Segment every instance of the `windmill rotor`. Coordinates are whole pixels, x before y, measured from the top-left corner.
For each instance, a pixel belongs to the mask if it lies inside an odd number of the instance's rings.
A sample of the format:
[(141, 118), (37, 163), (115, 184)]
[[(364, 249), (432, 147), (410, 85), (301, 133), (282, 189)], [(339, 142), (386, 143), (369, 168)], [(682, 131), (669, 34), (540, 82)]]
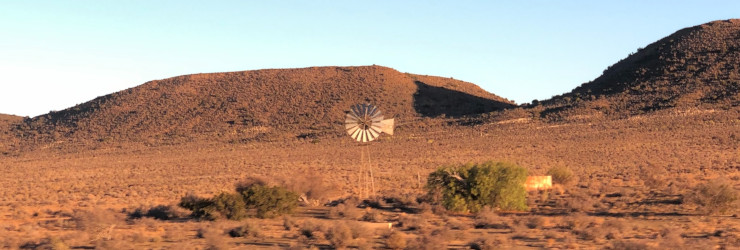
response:
[(394, 119), (382, 119), (384, 118), (381, 111), (376, 106), (369, 104), (357, 104), (352, 106), (350, 110), (346, 115), (345, 124), (345, 128), (350, 137), (359, 142), (369, 142), (378, 138), (382, 132), (393, 136)]

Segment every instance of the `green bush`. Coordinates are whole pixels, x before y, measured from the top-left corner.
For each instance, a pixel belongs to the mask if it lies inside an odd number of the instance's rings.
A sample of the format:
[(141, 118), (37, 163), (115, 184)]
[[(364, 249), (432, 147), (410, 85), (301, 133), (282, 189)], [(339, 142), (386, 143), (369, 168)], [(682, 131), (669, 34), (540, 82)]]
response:
[(298, 206), (298, 202), (299, 196), (295, 193), (288, 190), (282, 187), (276, 186), (270, 187), (262, 185), (253, 185), (244, 189), (241, 193), (248, 208), (256, 209), (256, 216), (262, 218), (272, 218), (280, 215), (292, 213), (294, 209)]
[(232, 193), (224, 192), (219, 194), (212, 198), (202, 198), (191, 195), (183, 197), (178, 205), (191, 211), (191, 216), (197, 218), (213, 219), (224, 218), (235, 220), (239, 220), (249, 216), (251, 210), (254, 210), (254, 215), (261, 218), (270, 218), (281, 215), (292, 213), (298, 204), (298, 195), (282, 187), (276, 186), (270, 187), (260, 183), (255, 183), (251, 185), (238, 187), (239, 193)]
[(575, 181), (573, 172), (568, 168), (563, 166), (558, 166), (550, 168), (547, 172), (547, 176), (548, 175), (552, 176), (552, 179), (553, 183), (558, 184), (565, 185), (570, 184)]
[(449, 166), (441, 167), (429, 175), (427, 186), (430, 196), (441, 203), (448, 210), (459, 212), (477, 212), (485, 205), (504, 210), (527, 210), (526, 199), (526, 191), (523, 186), (527, 176), (527, 170), (517, 165), (503, 162), (487, 162), (482, 164), (467, 164), (459, 166)]
[(224, 217), (228, 219), (235, 220), (239, 220), (247, 217), (246, 205), (243, 197), (239, 194), (223, 192), (216, 196), (212, 199), (213, 203), (213, 210), (217, 212)]
[(198, 197), (194, 195), (187, 195), (180, 200), (179, 206), (192, 211), (191, 216), (197, 218), (215, 219), (217, 217), (214, 213), (213, 206), (213, 200), (205, 198)]

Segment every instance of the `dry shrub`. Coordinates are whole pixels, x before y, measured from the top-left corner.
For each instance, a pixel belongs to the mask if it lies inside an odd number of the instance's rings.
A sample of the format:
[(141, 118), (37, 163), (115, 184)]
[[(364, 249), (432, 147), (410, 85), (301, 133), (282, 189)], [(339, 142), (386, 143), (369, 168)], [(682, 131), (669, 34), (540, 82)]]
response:
[(402, 214), (399, 218), (400, 227), (404, 228), (406, 230), (418, 230), (423, 228), (427, 228), (429, 225), (428, 221), (426, 217), (427, 216), (417, 215)]
[(660, 232), (660, 238), (661, 240), (659, 244), (660, 248), (667, 249), (681, 249), (684, 244), (684, 240), (682, 236), (683, 230), (679, 227), (665, 227)]
[(92, 235), (94, 239), (105, 238), (110, 238), (113, 230), (117, 225), (125, 224), (124, 218), (124, 214), (115, 212), (115, 211), (103, 209), (95, 209), (93, 210), (75, 210), (70, 220), (75, 224), (75, 228), (82, 231), (88, 232)]
[(240, 226), (229, 230), (228, 234), (232, 237), (261, 237), (262, 235), (261, 230), (258, 224), (252, 220), (248, 220)]
[(452, 237), (452, 233), (446, 228), (438, 229), (429, 232), (422, 235), (418, 237), (413, 241), (409, 245), (407, 249), (429, 250), (438, 249), (447, 249), (447, 245)]
[(363, 214), (362, 215), (362, 210), (358, 209), (354, 206), (349, 205), (347, 204), (341, 203), (336, 206), (329, 209), (329, 214), (327, 215), (331, 218), (336, 219), (341, 218), (353, 220), (359, 219)]
[(551, 168), (547, 171), (547, 175), (553, 176), (552, 177), (553, 184), (568, 185), (575, 183), (577, 179), (572, 171), (568, 168), (564, 166), (556, 166)]
[(328, 181), (322, 176), (314, 173), (307, 175), (303, 175), (297, 178), (286, 179), (281, 182), (287, 189), (300, 195), (301, 199), (308, 205), (319, 205), (328, 202), (330, 198), (340, 195), (338, 186), (333, 182)]
[(594, 225), (594, 222), (592, 218), (583, 214), (577, 213), (579, 214), (575, 214), (565, 217), (563, 217), (561, 222), (562, 222), (560, 226), (567, 229), (574, 230), (581, 230)]
[(355, 221), (347, 221), (344, 223), (346, 223), (352, 233), (352, 238), (355, 239), (364, 239), (371, 238), (372, 236), (372, 232), (368, 230), (366, 226), (363, 223)]
[(471, 249), (484, 250), (505, 249), (504, 245), (505, 246), (510, 246), (511, 242), (510, 238), (506, 237), (506, 235), (494, 234), (493, 235), (489, 234), (475, 240), (474, 240), (468, 244)]
[(396, 231), (393, 232), (387, 236), (386, 241), (386, 247), (394, 250), (405, 249), (407, 246), (407, 240), (404, 234), (400, 232)]
[(254, 176), (249, 176), (251, 177), (246, 177), (244, 180), (240, 181), (235, 184), (235, 188), (236, 192), (241, 193), (246, 190), (253, 186), (266, 186), (272, 184), (262, 177)]
[(342, 221), (338, 221), (332, 225), (326, 233), (326, 237), (335, 249), (344, 249), (350, 244), (353, 239), (353, 235), (351, 229), (347, 225), (347, 224)]
[(469, 223), (464, 222), (458, 219), (452, 218), (450, 218), (446, 220), (446, 224), (450, 229), (463, 230), (467, 230), (473, 228), (473, 225)]
[(606, 233), (605, 237), (610, 240), (621, 239), (622, 239), (624, 234), (627, 229), (627, 226), (624, 220), (620, 218), (616, 219), (611, 219), (605, 220), (605, 221), (601, 226), (605, 232)]
[(48, 237), (42, 239), (39, 241), (32, 241), (25, 243), (18, 247), (21, 249), (40, 249), (61, 250), (67, 250), (71, 247), (61, 239), (57, 237)]
[(292, 229), (298, 227), (298, 224), (296, 220), (291, 216), (283, 216), (283, 227), (286, 228), (284, 229), (289, 231)]
[(489, 207), (487, 206), (482, 209), (476, 215), (474, 224), (476, 228), (495, 228), (499, 229), (506, 228), (510, 228), (510, 223), (508, 223), (508, 218), (500, 216), (496, 213)]
[(182, 228), (180, 225), (172, 225), (165, 230), (165, 233), (163, 238), (168, 241), (173, 242), (179, 241), (185, 239), (186, 235), (186, 233)]
[(559, 199), (556, 206), (567, 211), (565, 212), (582, 212), (589, 211), (593, 209), (596, 203), (595, 199), (592, 196), (585, 192), (572, 191), (571, 196), (563, 199)]
[(205, 239), (206, 243), (206, 249), (220, 250), (221, 249), (230, 249), (227, 243), (227, 239), (224, 234), (223, 230), (221, 230), (219, 226), (211, 223), (208, 227), (202, 227), (197, 230), (197, 237)]
[(654, 249), (651, 247), (647, 244), (643, 242), (635, 241), (627, 241), (620, 240), (616, 241), (613, 241), (610, 247), (605, 248), (607, 249), (620, 250), (639, 250)]
[(666, 187), (666, 179), (667, 171), (663, 168), (658, 167), (650, 165), (648, 166), (640, 166), (640, 176), (645, 186), (651, 189), (662, 189)]
[(111, 239), (105, 240), (101, 239), (94, 242), (95, 249), (108, 250), (114, 250), (127, 249), (131, 248), (131, 243), (127, 241), (120, 239)]
[(685, 201), (689, 203), (697, 205), (700, 212), (708, 214), (722, 214), (734, 212), (738, 206), (738, 197), (739, 199), (738, 191), (734, 189), (731, 183), (723, 179), (719, 179), (698, 185), (689, 193), (685, 195)]
[(152, 218), (160, 220), (167, 220), (181, 218), (188, 216), (188, 211), (176, 206), (163, 205), (159, 205), (154, 207), (148, 208), (141, 207), (136, 209), (128, 215), (129, 219), (139, 219), (145, 217)]
[(300, 228), (300, 233), (307, 238), (321, 238), (318, 236), (320, 236), (322, 232), (326, 232), (328, 229), (327, 225), (324, 222), (312, 219), (304, 220)]
[(367, 208), (365, 213), (362, 217), (361, 220), (371, 222), (382, 222), (384, 219), (382, 214), (378, 210)]
[(550, 225), (549, 219), (541, 216), (530, 216), (526, 218), (524, 223), (527, 228), (532, 229), (542, 229)]

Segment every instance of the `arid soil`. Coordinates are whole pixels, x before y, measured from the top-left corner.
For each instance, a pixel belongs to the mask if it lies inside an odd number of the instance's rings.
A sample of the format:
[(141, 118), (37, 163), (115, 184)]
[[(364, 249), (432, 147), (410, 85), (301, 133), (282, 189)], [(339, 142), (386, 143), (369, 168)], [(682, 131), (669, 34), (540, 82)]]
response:
[[(461, 247), (480, 238), (491, 238), (511, 247), (575, 247), (600, 248), (616, 244), (670, 244), (674, 239), (662, 239), (663, 230), (674, 231), (683, 244), (700, 248), (715, 246), (738, 247), (737, 217), (703, 215), (693, 206), (681, 201), (693, 186), (721, 177), (737, 186), (740, 182), (738, 140), (740, 125), (738, 111), (675, 110), (627, 119), (599, 122), (544, 123), (536, 121), (503, 121), (472, 126), (454, 126), (459, 120), (429, 121), (434, 130), (420, 132), (399, 130), (397, 134), (363, 146), (344, 138), (273, 143), (196, 143), (173, 146), (150, 147), (134, 144), (126, 144), (78, 152), (62, 153), (49, 149), (2, 159), (2, 203), (1, 220), (7, 244), (34, 242), (50, 237), (74, 246), (125, 246), (134, 248), (203, 247), (223, 241), (230, 247), (330, 246), (323, 237), (305, 238), (300, 236), (301, 223), (316, 223), (329, 227), (343, 220), (361, 221), (357, 218), (331, 217), (332, 206), (304, 207), (293, 218), (299, 226), (288, 231), (282, 227), (283, 219), (267, 220), (247, 219), (257, 223), (262, 236), (232, 238), (220, 231), (199, 238), (197, 230), (205, 228), (230, 229), (246, 222), (201, 222), (190, 219), (155, 220), (150, 218), (125, 220), (126, 215), (138, 208), (151, 208), (159, 205), (174, 206), (187, 192), (208, 196), (233, 188), (235, 183), (249, 176), (260, 176), (266, 179), (296, 179), (306, 175), (337, 187), (339, 192), (329, 192), (329, 200), (363, 196), (357, 186), (361, 152), (367, 149), (374, 172), (377, 196), (406, 201), (410, 210), (395, 210), (388, 204), (379, 208), (357, 209), (359, 214), (380, 213), (371, 221), (392, 223), (411, 242), (436, 230), (447, 230), (436, 244)], [(551, 166), (568, 166), (580, 180), (546, 194), (530, 193), (531, 213), (498, 215), (501, 225), (475, 229), (475, 215), (435, 215), (413, 201), (424, 194), (423, 186), (428, 173), (441, 165), (504, 159), (524, 166), (533, 174), (542, 174)], [(384, 247), (389, 229), (378, 229), (378, 233), (365, 236), (373, 247)], [(409, 220), (429, 225), (414, 229), (400, 221)], [(358, 227), (378, 226), (363, 221)], [(531, 220), (538, 224), (530, 228), (525, 224)], [(605, 236), (615, 230), (618, 235)]]

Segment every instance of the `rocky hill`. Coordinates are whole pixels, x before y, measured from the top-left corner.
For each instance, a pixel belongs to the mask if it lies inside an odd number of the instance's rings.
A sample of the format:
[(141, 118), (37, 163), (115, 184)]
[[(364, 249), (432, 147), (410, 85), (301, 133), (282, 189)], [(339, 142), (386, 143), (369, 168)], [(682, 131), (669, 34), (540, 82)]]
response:
[(345, 112), (352, 104), (368, 102), (379, 106), (387, 117), (395, 117), (402, 123), (406, 120), (437, 116), (456, 117), (488, 112), (516, 106), (513, 102), (484, 91), (474, 84), (447, 78), (402, 73), (390, 68), (377, 66), (358, 67), (319, 67), (295, 69), (273, 69), (237, 72), (184, 75), (162, 80), (151, 81), (136, 87), (101, 97), (68, 109), (28, 119), (14, 129), (13, 133), (27, 141), (47, 143), (62, 141), (88, 142), (93, 141), (185, 141), (203, 138), (218, 140), (239, 141), (278, 137), (312, 137), (330, 134), (340, 135)]
[[(716, 21), (680, 30), (651, 44), (604, 70), (604, 74), (592, 81), (581, 85), (570, 92), (539, 103), (544, 105), (544, 110), (540, 115), (555, 117), (573, 115), (587, 115), (600, 114), (624, 116), (638, 114), (673, 107), (733, 108), (740, 104), (740, 18), (731, 20)], [(530, 106), (536, 107), (538, 102)]]

